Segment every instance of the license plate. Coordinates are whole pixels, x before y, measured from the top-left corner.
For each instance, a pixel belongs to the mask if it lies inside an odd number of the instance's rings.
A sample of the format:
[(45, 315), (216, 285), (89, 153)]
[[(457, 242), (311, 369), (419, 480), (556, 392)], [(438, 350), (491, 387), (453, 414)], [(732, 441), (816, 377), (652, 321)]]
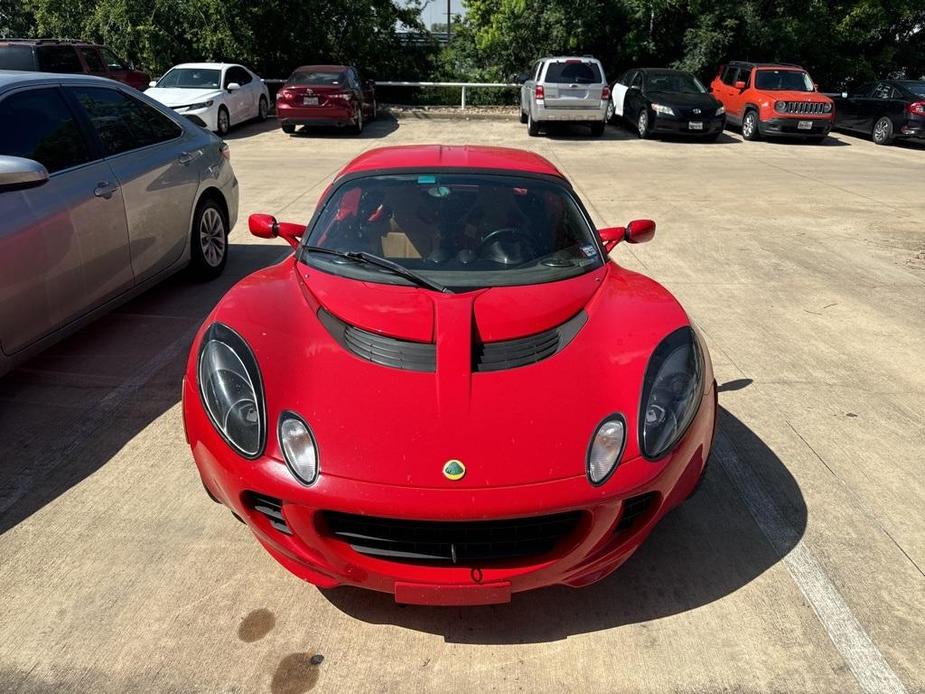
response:
[(319, 103), (319, 98), (313, 96), (311, 97), (307, 96), (303, 98), (303, 105), (310, 106), (317, 106)]
[(688, 125), (690, 130), (703, 130), (703, 121), (690, 121)]
[(802, 120), (798, 122), (798, 129), (803, 130), (811, 130), (813, 126), (813, 122), (809, 120)]

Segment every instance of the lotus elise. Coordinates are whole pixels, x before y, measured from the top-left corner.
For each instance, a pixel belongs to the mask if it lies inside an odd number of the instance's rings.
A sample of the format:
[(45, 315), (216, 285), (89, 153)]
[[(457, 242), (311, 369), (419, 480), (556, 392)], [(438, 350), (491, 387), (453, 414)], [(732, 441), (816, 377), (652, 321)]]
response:
[(295, 251), (285, 261), (252, 274), (230, 290), (208, 316), (192, 344), (183, 386), (183, 414), (188, 440), (205, 489), (246, 523), (269, 553), (294, 574), (322, 588), (350, 585), (391, 593), (400, 604), (465, 605), (507, 602), (513, 593), (550, 585), (585, 586), (610, 574), (636, 550), (662, 517), (691, 494), (701, 479), (713, 440), (717, 403), (712, 367), (703, 337), (674, 297), (655, 281), (619, 266), (608, 254), (619, 243), (651, 240), (656, 225), (647, 219), (598, 230), (569, 182), (549, 161), (533, 153), (503, 148), (429, 145), (372, 149), (348, 163), (324, 192), (308, 225), (280, 222), (268, 215), (251, 215), (250, 232), (262, 238), (282, 237)]

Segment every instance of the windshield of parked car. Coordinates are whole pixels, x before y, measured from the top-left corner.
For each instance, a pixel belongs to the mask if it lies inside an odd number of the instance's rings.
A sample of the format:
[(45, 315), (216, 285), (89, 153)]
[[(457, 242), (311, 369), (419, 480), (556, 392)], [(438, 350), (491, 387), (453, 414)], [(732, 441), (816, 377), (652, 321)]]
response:
[(925, 81), (918, 81), (904, 80), (897, 83), (907, 90), (920, 97), (925, 97)]
[(810, 92), (814, 91), (814, 85), (807, 72), (796, 70), (782, 70), (760, 69), (756, 71), (755, 88), (759, 90), (776, 91), (793, 91)]
[(167, 73), (157, 82), (157, 88), (181, 88), (198, 89), (219, 88), (221, 80), (220, 69), (180, 68), (174, 68)]
[(647, 91), (655, 91), (681, 93), (700, 94), (706, 93), (706, 89), (695, 77), (687, 73), (671, 72), (649, 72), (647, 80)]
[(300, 260), (323, 271), (371, 282), (408, 285), (411, 281), (383, 268), (326, 253), (310, 251), (311, 246), (351, 253), (363, 252), (383, 257), (453, 290), (549, 282), (579, 275), (601, 266), (604, 261), (595, 231), (568, 187), (545, 178), (483, 173), (434, 173), (372, 175), (344, 182), (330, 195), (303, 241)]
[(549, 63), (544, 81), (549, 83), (580, 84), (597, 84), (603, 81), (600, 69), (596, 63), (586, 62), (576, 59)]
[(299, 86), (299, 85), (334, 86), (340, 86), (346, 83), (346, 73), (343, 71), (329, 71), (311, 70), (309, 71), (297, 71), (292, 74), (288, 81), (288, 85)]

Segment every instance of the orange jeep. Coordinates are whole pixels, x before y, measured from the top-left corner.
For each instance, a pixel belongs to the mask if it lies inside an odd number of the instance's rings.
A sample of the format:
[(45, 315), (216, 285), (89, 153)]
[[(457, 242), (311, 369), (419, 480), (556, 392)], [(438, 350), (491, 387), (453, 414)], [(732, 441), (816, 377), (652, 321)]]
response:
[(797, 65), (741, 62), (736, 61), (720, 67), (710, 87), (710, 91), (725, 107), (727, 122), (740, 126), (744, 140), (755, 140), (762, 136), (798, 136), (820, 141), (827, 136), (834, 122), (834, 108), (832, 100), (818, 92), (818, 88), (804, 69)]

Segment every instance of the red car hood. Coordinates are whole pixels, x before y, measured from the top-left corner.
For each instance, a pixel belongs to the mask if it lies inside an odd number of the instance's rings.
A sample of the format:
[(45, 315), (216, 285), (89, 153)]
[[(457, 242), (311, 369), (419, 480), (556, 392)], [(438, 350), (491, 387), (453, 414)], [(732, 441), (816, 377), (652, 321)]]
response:
[(832, 102), (829, 98), (816, 92), (794, 91), (769, 91), (762, 92), (774, 101), (795, 101), (802, 102), (825, 103)]
[[(654, 281), (611, 264), (583, 276), (548, 284), (491, 289), (446, 295), (418, 288), (365, 283), (326, 274), (289, 260), (243, 279), (221, 302), (211, 317), (236, 329), (252, 347), (264, 378), (269, 424), (267, 454), (281, 459), (274, 426), (282, 410), (298, 411), (313, 429), (317, 442), (322, 476), (336, 476), (386, 484), (432, 488), (469, 488), (526, 484), (584, 475), (586, 450), (596, 426), (608, 415), (620, 411), (627, 419), (628, 437), (624, 461), (638, 456), (636, 433), (642, 379), (650, 353), (664, 336), (690, 321), (672, 296)], [(436, 368), (432, 371), (415, 371), (379, 365), (358, 357), (340, 344), (317, 317), (321, 308), (351, 326), (409, 341), (436, 343)], [(497, 371), (474, 371), (474, 348), (480, 343), (519, 338), (557, 327), (583, 311), (588, 319), (562, 351), (529, 365)], [(441, 472), (449, 459), (463, 460), (467, 470), (464, 479), (449, 482)]]

